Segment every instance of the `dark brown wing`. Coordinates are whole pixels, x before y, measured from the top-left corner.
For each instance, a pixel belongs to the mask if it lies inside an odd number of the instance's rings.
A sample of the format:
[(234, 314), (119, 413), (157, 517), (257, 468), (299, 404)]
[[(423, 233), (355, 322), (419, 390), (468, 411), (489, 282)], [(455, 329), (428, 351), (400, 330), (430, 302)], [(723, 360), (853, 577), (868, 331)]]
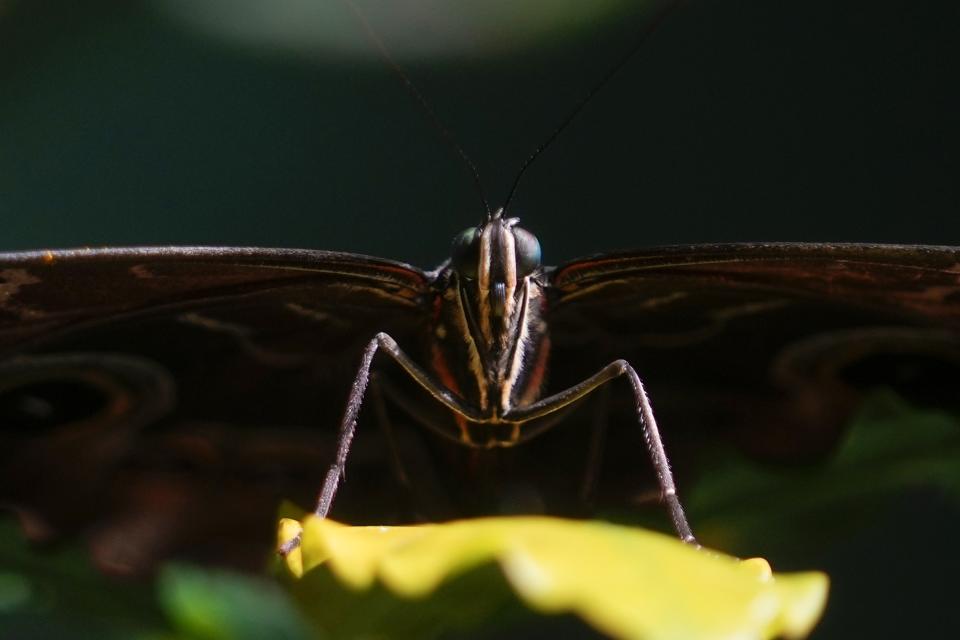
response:
[[(208, 558), (248, 559), (251, 539), (268, 549), (273, 518), (279, 498), (296, 496), (309, 505), (331, 455), (339, 417), (363, 347), (379, 331), (387, 331), (402, 344), (419, 339), (429, 314), (427, 274), (407, 265), (363, 256), (317, 251), (188, 247), (86, 250), (0, 254), (0, 502), (12, 505), (36, 538), (65, 530), (86, 529), (99, 564), (119, 571), (136, 570), (185, 547)], [(378, 460), (372, 471), (357, 471), (356, 492), (390, 477)]]
[(551, 381), (556, 386), (572, 383), (615, 358), (629, 359), (646, 382), (669, 444), (683, 433), (708, 429), (729, 431), (754, 453), (792, 459), (824, 451), (834, 440), (867, 385), (890, 384), (919, 401), (958, 403), (957, 390), (960, 379), (960, 249), (948, 247), (797, 244), (746, 244), (673, 247), (576, 260), (552, 272), (551, 330), (554, 344)]

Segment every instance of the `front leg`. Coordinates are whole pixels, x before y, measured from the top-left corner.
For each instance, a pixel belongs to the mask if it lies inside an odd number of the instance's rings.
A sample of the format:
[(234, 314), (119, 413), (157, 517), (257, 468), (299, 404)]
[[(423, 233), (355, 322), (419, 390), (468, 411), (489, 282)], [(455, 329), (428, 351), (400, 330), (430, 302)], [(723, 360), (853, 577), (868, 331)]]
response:
[[(436, 382), (433, 378), (402, 351), (394, 339), (381, 331), (365, 347), (358, 370), (350, 390), (340, 426), (336, 456), (329, 468), (318, 498), (314, 513), (322, 518), (328, 515), (345, 469), (346, 462), (355, 433), (358, 415), (370, 380), (370, 371), (374, 357), (381, 350), (395, 360), (409, 376), (433, 397), (452, 411), (471, 421), (483, 421), (484, 415), (467, 404), (449, 390)], [(282, 545), (279, 551), (283, 556), (298, 547), (301, 541), (299, 535)]]
[(381, 350), (390, 356), (404, 369), (407, 374), (436, 399), (452, 411), (471, 421), (481, 421), (484, 417), (480, 412), (466, 404), (457, 396), (437, 382), (402, 351), (394, 339), (385, 333), (378, 333), (368, 344), (363, 353), (360, 366), (351, 388), (340, 427), (337, 454), (326, 475), (314, 513), (320, 517), (327, 517), (345, 468), (346, 461), (355, 432), (358, 414), (369, 382), (370, 370), (374, 356)]
[[(549, 415), (568, 406), (593, 392), (603, 385), (621, 376), (627, 376), (635, 397), (637, 417), (643, 432), (645, 442), (655, 470), (663, 499), (667, 505), (673, 525), (679, 536), (685, 542), (699, 546), (690, 528), (678, 497), (669, 463), (659, 432), (650, 402), (639, 376), (630, 364), (624, 360), (617, 360), (582, 382), (567, 389), (530, 405), (512, 410), (503, 416), (504, 421), (524, 422)], [(524, 440), (532, 438), (546, 429), (524, 433)]]

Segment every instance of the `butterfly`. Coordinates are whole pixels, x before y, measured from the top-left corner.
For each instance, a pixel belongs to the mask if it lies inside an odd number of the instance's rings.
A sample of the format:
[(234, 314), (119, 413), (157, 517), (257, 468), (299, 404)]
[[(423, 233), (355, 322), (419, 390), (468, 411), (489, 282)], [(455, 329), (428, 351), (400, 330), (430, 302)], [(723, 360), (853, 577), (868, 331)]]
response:
[[(452, 327), (437, 322), (438, 293), (450, 282), (450, 265), (428, 271), (390, 260), (323, 251), (164, 247), (14, 253), (0, 255), (0, 381), (4, 448), (0, 460), (0, 499), (12, 506), (33, 538), (44, 539), (60, 531), (83, 530), (100, 565), (118, 571), (133, 570), (175, 553), (249, 563), (251, 539), (265, 549), (279, 497), (311, 503), (337, 447), (337, 428), (365, 348), (378, 333), (385, 333), (438, 381), (446, 376), (434, 353)], [(877, 381), (891, 382), (906, 394), (938, 403), (949, 401), (957, 363), (957, 249), (946, 247), (746, 244), (675, 247), (582, 258), (538, 273), (550, 346), (541, 397), (569, 388), (620, 359), (632, 364), (648, 388), (671, 455), (682, 469), (683, 449), (707, 436), (722, 435), (762, 459), (815, 458), (832, 447), (864, 388)], [(371, 389), (335, 513), (355, 523), (410, 516), (397, 493), (414, 493), (412, 511), (426, 516), (485, 512), (492, 508), (577, 511), (583, 502), (636, 503), (646, 454), (629, 389), (612, 388), (607, 399), (586, 399), (546, 433), (519, 446), (480, 452), (394, 423), (431, 411), (450, 417), (443, 409), (403, 406), (412, 385), (396, 363), (377, 359), (378, 389)], [(464, 371), (470, 360), (441, 348), (448, 370)]]
[[(318, 487), (335, 449), (338, 420), (365, 349), (375, 335), (386, 334), (447, 394), (465, 398), (472, 373), (463, 340), (442, 311), (456, 267), (427, 271), (388, 260), (324, 251), (167, 247), (0, 254), (0, 413), (3, 417), (0, 487), (34, 536), (61, 529), (88, 530), (96, 558), (107, 568), (139, 567), (189, 544), (191, 553), (229, 558), (248, 551), (237, 530), (265, 541), (278, 497), (307, 496)], [(876, 380), (891, 381), (921, 398), (947, 400), (960, 368), (960, 250), (941, 247), (767, 244), (676, 247), (586, 258), (535, 272), (543, 306), (538, 328), (550, 347), (527, 340), (522, 363), (527, 380), (551, 390), (568, 389), (621, 358), (641, 370), (661, 423), (678, 435), (695, 428), (725, 432), (757, 455), (771, 458), (813, 454), (828, 448), (855, 407), (859, 389)], [(367, 426), (357, 440), (340, 516), (362, 520), (390, 512), (398, 497), (382, 452), (396, 435)], [(547, 477), (546, 502), (577, 491), (568, 481), (582, 468), (590, 432), (554, 424), (550, 432), (515, 449), (530, 452), (518, 474)], [(621, 478), (642, 465), (644, 447), (639, 428), (608, 429), (602, 492), (637, 486)], [(445, 424), (434, 415), (457, 416), (439, 402), (410, 405), (411, 378), (389, 361), (375, 368), (402, 412), (455, 429), (465, 428), (463, 417)], [(412, 442), (393, 443), (408, 468), (419, 469), (461, 447), (427, 450), (441, 441), (417, 433)], [(478, 461), (466, 455), (447, 465), (450, 475), (432, 481), (458, 494), (464, 476), (476, 476)], [(624, 388), (608, 419), (636, 406)], [(464, 231), (473, 244), (486, 225)], [(474, 263), (461, 254), (459, 269), (469, 271)], [(530, 387), (513, 389), (517, 404)], [(499, 444), (517, 437), (508, 427)]]

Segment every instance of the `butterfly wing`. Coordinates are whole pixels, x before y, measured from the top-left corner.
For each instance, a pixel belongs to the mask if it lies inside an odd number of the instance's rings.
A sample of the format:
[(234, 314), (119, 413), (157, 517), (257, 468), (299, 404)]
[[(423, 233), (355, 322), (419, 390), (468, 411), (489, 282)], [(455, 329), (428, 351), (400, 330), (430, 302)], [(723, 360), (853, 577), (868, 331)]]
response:
[[(261, 561), (249, 544), (262, 551), (270, 546), (273, 518), (280, 497), (297, 497), (310, 504), (332, 454), (340, 415), (364, 345), (379, 331), (387, 331), (403, 345), (418, 340), (428, 317), (429, 276), (408, 265), (356, 255), (316, 251), (187, 247), (114, 249), (0, 254), (0, 501), (12, 506), (35, 539), (63, 531), (86, 530), (99, 565), (118, 571), (138, 571), (158, 558), (190, 548), (198, 556), (248, 563)], [(359, 494), (368, 484), (383, 484), (390, 468), (377, 458), (349, 484)]]
[(686, 432), (695, 437), (704, 430), (733, 436), (747, 450), (767, 458), (794, 459), (818, 455), (830, 447), (859, 401), (861, 390), (876, 384), (891, 385), (918, 401), (956, 402), (956, 386), (960, 378), (960, 249), (948, 247), (800, 244), (742, 244), (673, 247), (580, 259), (558, 268), (551, 275), (552, 382), (559, 387), (580, 379), (614, 359), (625, 358), (635, 366), (648, 387), (669, 446)]

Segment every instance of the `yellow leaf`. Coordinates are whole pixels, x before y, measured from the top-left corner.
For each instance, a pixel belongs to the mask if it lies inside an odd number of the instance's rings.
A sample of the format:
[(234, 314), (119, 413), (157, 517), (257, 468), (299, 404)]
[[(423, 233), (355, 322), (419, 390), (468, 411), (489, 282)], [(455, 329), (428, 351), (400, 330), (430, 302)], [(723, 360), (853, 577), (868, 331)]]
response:
[(498, 562), (512, 588), (527, 605), (545, 613), (573, 612), (603, 632), (619, 638), (738, 638), (798, 637), (809, 633), (825, 606), (828, 584), (826, 575), (816, 572), (775, 575), (763, 559), (741, 560), (704, 550), (699, 550), (663, 534), (596, 521), (573, 521), (544, 517), (485, 518), (427, 525), (395, 527), (354, 527), (310, 516), (302, 522), (281, 520), (280, 544), (301, 534), (301, 548), (286, 557), (289, 572), (298, 577), (324, 562), (343, 583), (355, 589), (368, 589), (378, 580), (396, 595), (411, 598), (426, 597), (446, 579), (486, 562)]

